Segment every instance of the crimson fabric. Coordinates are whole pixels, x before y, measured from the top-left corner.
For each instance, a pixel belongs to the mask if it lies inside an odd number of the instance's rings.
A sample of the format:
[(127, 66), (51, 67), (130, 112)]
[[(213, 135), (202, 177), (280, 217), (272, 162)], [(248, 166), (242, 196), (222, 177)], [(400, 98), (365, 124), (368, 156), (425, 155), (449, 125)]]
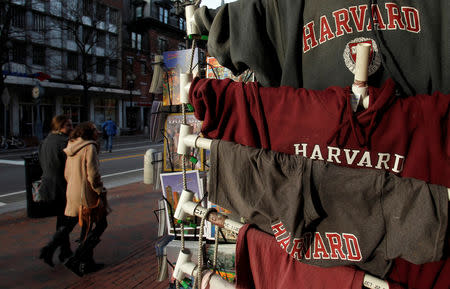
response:
[(238, 272), (236, 278), (236, 289), (266, 289), (307, 288), (322, 288), (361, 289), (363, 284), (364, 272), (356, 270), (351, 267), (344, 266), (328, 268), (323, 268), (305, 264), (296, 261), (280, 249), (273, 236), (251, 227), (247, 224), (240, 229), (236, 246), (236, 272)]
[[(395, 84), (390, 79), (380, 88), (369, 87), (370, 102), (369, 108), (361, 112), (353, 113), (350, 105), (350, 88), (334, 87), (319, 91), (287, 87), (269, 88), (260, 87), (257, 83), (243, 84), (229, 80), (195, 79), (192, 83), (189, 94), (190, 102), (194, 107), (196, 117), (203, 121), (202, 132), (206, 137), (231, 141), (249, 146), (260, 147), (291, 154), (297, 153), (315, 159), (319, 159), (351, 167), (362, 167), (388, 170), (400, 176), (420, 179), (430, 183), (450, 187), (450, 95), (437, 92), (432, 95), (418, 95), (406, 98), (399, 98), (394, 94)], [(449, 260), (418, 265), (414, 265), (401, 259), (396, 259), (390, 278), (395, 281), (405, 284), (410, 288), (450, 288), (450, 269)]]

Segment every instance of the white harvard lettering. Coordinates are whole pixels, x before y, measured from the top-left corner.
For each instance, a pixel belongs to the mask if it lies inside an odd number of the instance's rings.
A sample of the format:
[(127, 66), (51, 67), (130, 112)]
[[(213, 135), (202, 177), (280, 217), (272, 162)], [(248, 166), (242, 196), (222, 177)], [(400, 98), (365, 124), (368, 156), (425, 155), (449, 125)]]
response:
[[(373, 168), (373, 164), (376, 164), (375, 168), (380, 169), (389, 170), (397, 174), (403, 170), (403, 165), (405, 160), (404, 156), (395, 153), (393, 158), (390, 153), (385, 153), (381, 152), (376, 154), (366, 151), (355, 150), (351, 149), (341, 149), (337, 147), (327, 146), (326, 150), (322, 150), (318, 144), (314, 145), (312, 151), (308, 148), (308, 144), (304, 143), (294, 144), (294, 151), (296, 155), (299, 155), (313, 159), (324, 160), (338, 164), (355, 165), (359, 167)], [(342, 154), (342, 150), (343, 150), (344, 154)]]
[(362, 260), (362, 255), (358, 239), (354, 234), (331, 232), (315, 232), (314, 235), (307, 231), (301, 238), (292, 238), (291, 233), (286, 231), (282, 222), (278, 222), (278, 223), (271, 225), (275, 235), (277, 235), (276, 239), (281, 248), (293, 258), (299, 261), (302, 260), (322, 260), (326, 259), (341, 260), (346, 260), (354, 262), (358, 262)]
[(380, 30), (403, 30), (414, 33), (419, 33), (421, 30), (419, 12), (415, 7), (400, 6), (396, 3), (388, 2), (381, 9), (377, 4), (373, 4), (369, 10), (368, 5), (351, 6), (347, 8), (342, 8), (331, 12), (331, 16), (321, 15), (319, 19), (319, 25), (315, 25), (315, 21), (311, 21), (305, 24), (303, 28), (303, 53), (307, 52), (321, 44), (338, 37), (356, 32), (370, 31), (373, 29), (371, 19), (373, 18), (375, 29)]

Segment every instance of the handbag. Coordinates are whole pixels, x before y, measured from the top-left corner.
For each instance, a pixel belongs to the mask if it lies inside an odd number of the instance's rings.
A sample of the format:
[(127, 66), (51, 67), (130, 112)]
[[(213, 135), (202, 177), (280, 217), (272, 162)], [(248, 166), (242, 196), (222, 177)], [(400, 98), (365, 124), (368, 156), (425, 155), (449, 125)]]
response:
[(42, 185), (42, 181), (40, 178), (39, 180), (32, 182), (32, 200), (35, 202), (40, 202), (44, 201), (44, 199), (40, 191), (40, 189)]
[[(95, 205), (91, 207), (83, 204), (83, 193), (81, 193), (81, 200), (79, 208), (79, 212), (78, 216), (79, 218), (78, 222), (81, 227), (85, 227), (85, 235), (83, 239), (86, 239), (87, 235), (90, 230), (92, 223), (96, 223), (107, 215), (111, 211), (108, 206), (107, 201), (106, 195), (107, 191), (104, 187), (102, 193), (99, 197), (98, 195), (97, 201)], [(87, 205), (87, 199), (85, 195), (86, 203)]]
[(82, 203), (79, 208), (79, 225), (82, 227), (87, 225), (88, 227), (93, 223), (97, 223), (97, 222), (108, 214), (107, 206), (105, 206), (104, 202), (103, 202), (101, 197), (99, 197), (97, 201), (96, 205), (95, 205), (91, 207), (85, 206)]

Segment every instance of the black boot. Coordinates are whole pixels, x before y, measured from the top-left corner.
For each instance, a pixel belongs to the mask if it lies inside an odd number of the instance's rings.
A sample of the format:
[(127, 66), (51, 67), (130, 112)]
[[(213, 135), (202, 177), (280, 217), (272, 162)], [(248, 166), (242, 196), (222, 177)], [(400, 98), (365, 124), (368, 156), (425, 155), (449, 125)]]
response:
[(65, 260), (73, 255), (73, 253), (71, 249), (69, 236), (65, 236), (68, 238), (65, 238), (60, 247), (60, 253), (58, 257), (59, 257), (60, 262), (64, 262)]
[(96, 263), (92, 258), (91, 260), (84, 262), (83, 261), (84, 270), (84, 274), (87, 274), (96, 272), (104, 268), (105, 264), (103, 263)]
[(44, 260), (45, 263), (52, 267), (54, 267), (53, 258), (53, 256), (56, 250), (61, 244), (63, 241), (64, 237), (64, 233), (62, 230), (58, 230), (54, 235), (52, 239), (47, 245), (42, 248), (41, 247), (39, 258)]
[(41, 247), (39, 258), (42, 259), (47, 264), (52, 267), (54, 267), (53, 258), (54, 253), (56, 249), (56, 247), (54, 246), (48, 245), (42, 248)]
[(100, 241), (99, 237), (95, 237), (89, 234), (85, 241), (80, 244), (75, 253), (73, 257), (72, 257), (66, 262), (65, 266), (80, 277), (86, 274), (95, 272), (103, 268), (105, 264), (97, 263), (93, 260), (93, 250)]
[(75, 256), (71, 256), (65, 264), (66, 267), (74, 273), (80, 277), (82, 277), (84, 274), (84, 266), (81, 266), (81, 261)]
[(71, 251), (70, 247), (65, 247), (61, 246), (61, 250), (59, 255), (58, 257), (61, 263), (62, 263), (68, 258), (72, 256), (73, 254), (72, 249)]

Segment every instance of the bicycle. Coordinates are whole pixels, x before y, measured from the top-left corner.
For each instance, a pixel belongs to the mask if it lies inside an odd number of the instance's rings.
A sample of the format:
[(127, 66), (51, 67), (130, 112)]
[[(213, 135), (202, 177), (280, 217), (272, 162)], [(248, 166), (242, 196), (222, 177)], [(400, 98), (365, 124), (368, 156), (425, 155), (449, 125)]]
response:
[(19, 148), (25, 148), (26, 146), (25, 142), (20, 138), (15, 136), (12, 136), (8, 138), (6, 138), (3, 136), (2, 135), (1, 145), (0, 147), (4, 149), (7, 149), (12, 147)]
[(8, 145), (7, 140), (4, 136), (0, 136), (0, 149), (4, 150), (8, 149)]

